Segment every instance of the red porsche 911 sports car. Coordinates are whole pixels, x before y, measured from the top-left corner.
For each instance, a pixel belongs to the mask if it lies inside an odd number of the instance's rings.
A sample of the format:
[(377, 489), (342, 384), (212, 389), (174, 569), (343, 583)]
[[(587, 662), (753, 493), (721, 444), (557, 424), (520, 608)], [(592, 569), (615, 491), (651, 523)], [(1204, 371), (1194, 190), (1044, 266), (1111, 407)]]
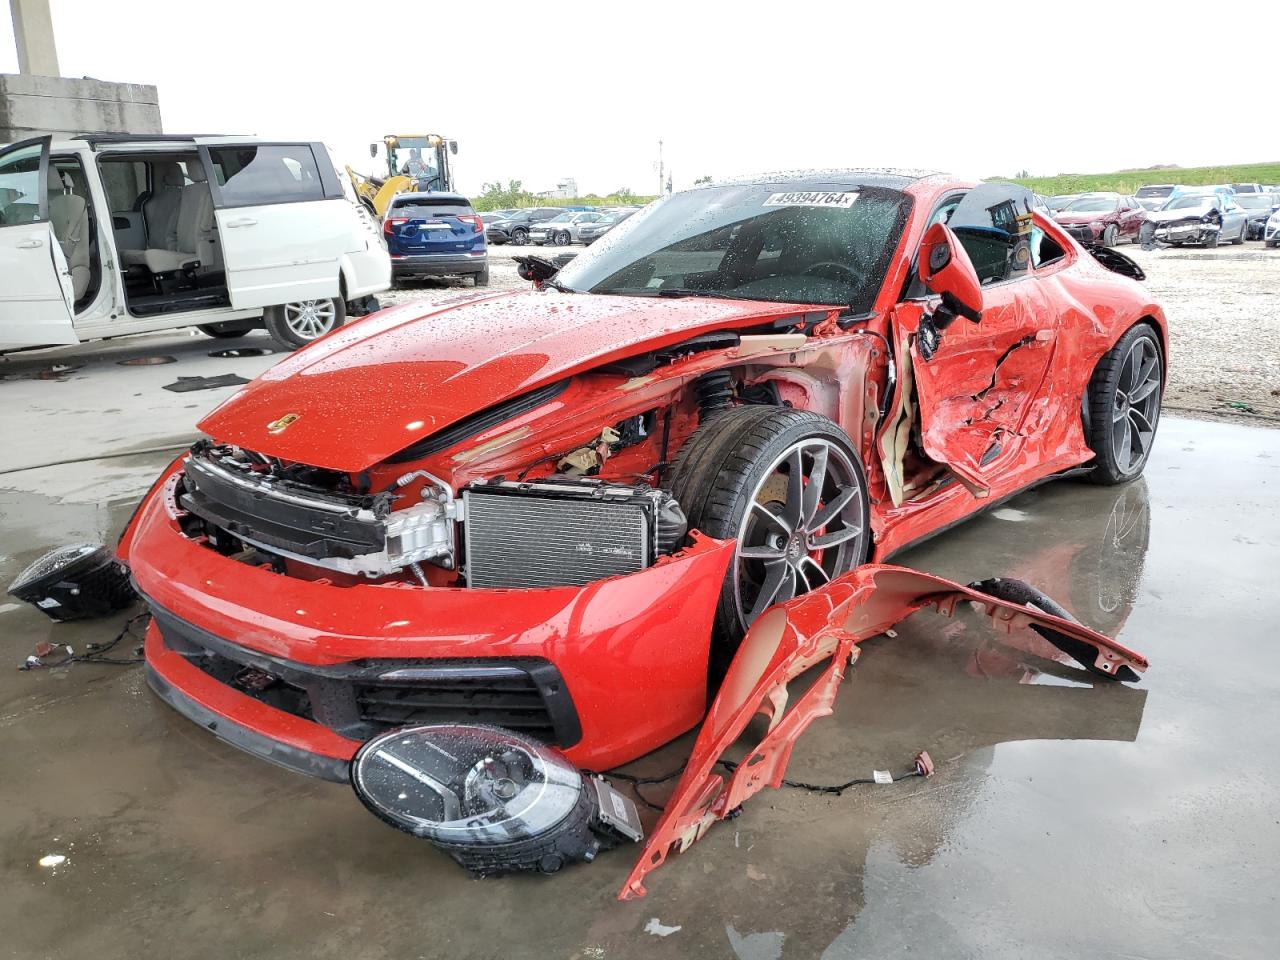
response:
[(890, 581), (924, 596), (930, 583), (865, 568), (1039, 482), (1070, 475), (1115, 485), (1141, 474), (1157, 429), (1168, 351), (1164, 316), (1126, 256), (1081, 248), (1016, 185), (964, 183), (943, 176), (830, 170), (701, 187), (653, 202), (562, 268), (528, 259), (533, 290), (390, 308), (353, 322), (283, 360), (202, 420), (203, 438), (156, 481), (118, 548), (154, 615), (145, 646), (149, 683), (173, 707), (251, 753), (312, 774), (341, 781), (365, 741), (413, 724), (498, 726), (555, 747), (577, 766), (600, 771), (636, 758), (699, 724), (747, 629), (790, 598), (816, 624), (822, 617), (803, 595), (845, 582), (844, 598)]

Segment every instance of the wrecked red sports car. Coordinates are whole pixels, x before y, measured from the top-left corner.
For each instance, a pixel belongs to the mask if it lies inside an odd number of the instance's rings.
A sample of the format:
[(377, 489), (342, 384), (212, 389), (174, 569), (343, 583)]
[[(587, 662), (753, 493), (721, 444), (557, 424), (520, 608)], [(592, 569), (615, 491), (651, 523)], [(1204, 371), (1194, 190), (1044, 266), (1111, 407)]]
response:
[[(630, 218), (562, 269), (530, 260), (535, 290), (385, 310), (348, 325), (282, 361), (201, 421), (206, 436), (162, 475), (126, 531), (119, 550), (155, 616), (146, 640), (148, 681), (165, 701), (225, 739), (275, 763), (342, 781), (357, 750), (390, 731), (423, 724), (496, 726), (554, 746), (579, 767), (601, 771), (643, 755), (700, 723), (748, 628), (776, 605), (811, 592), (828, 612), (864, 595), (886, 557), (1031, 486), (1064, 475), (1118, 484), (1141, 473), (1157, 429), (1167, 353), (1166, 323), (1133, 262), (1113, 251), (1086, 252), (1014, 185), (960, 183), (948, 178), (850, 171), (789, 175), (678, 192)], [(1132, 680), (1146, 662), (1084, 629), (1059, 645), (1094, 671)], [(861, 635), (835, 623), (787, 664), (785, 671), (847, 650)], [(897, 620), (925, 604), (953, 603), (965, 588), (930, 580), (893, 607)], [(764, 662), (733, 666), (737, 697), (763, 679)], [(680, 831), (698, 830), (706, 811), (695, 802)]]

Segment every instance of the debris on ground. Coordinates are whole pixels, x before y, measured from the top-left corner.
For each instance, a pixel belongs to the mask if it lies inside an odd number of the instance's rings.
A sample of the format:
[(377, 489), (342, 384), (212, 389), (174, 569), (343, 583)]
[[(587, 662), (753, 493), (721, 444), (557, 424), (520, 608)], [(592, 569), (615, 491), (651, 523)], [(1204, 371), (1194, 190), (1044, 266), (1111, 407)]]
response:
[(85, 362), (75, 362), (77, 363), (55, 364), (41, 370), (36, 374), (36, 378), (42, 380), (52, 380), (59, 381), (64, 379), (67, 375), (80, 369), (85, 366)]
[(221, 387), (241, 385), (249, 383), (250, 381), (235, 374), (226, 374), (212, 377), (194, 376), (181, 376), (173, 383), (164, 385), (163, 389), (180, 393)]
[(661, 937), (666, 937), (678, 932), (682, 929), (682, 925), (676, 925), (670, 926), (662, 924), (657, 917), (653, 917), (648, 922), (644, 928), (644, 932)]

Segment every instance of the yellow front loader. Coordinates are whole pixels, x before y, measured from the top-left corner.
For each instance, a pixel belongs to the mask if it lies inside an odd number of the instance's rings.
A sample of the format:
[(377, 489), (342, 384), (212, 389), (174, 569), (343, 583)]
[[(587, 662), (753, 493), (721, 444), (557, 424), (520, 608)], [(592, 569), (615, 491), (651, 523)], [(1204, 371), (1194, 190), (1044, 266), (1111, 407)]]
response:
[[(457, 142), (434, 134), (418, 135), (385, 135), (381, 144), (385, 159), (385, 176), (378, 172), (368, 175), (358, 174), (349, 164), (346, 169), (362, 204), (380, 219), (384, 216), (392, 198), (399, 192), (453, 192), (454, 186), (450, 155), (457, 153)], [(371, 158), (378, 159), (380, 144), (374, 143), (369, 146)]]

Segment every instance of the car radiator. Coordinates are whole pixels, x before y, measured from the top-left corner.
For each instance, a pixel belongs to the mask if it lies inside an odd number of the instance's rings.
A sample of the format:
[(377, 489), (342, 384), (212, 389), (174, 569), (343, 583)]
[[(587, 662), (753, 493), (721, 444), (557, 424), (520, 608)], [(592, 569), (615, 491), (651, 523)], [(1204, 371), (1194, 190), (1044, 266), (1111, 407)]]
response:
[(644, 569), (652, 564), (656, 556), (676, 548), (685, 536), (686, 521), (680, 507), (666, 492), (644, 485), (630, 486), (587, 480), (551, 480), (525, 483), (507, 482), (474, 485), (464, 490), (465, 510), (464, 536), (466, 581), (471, 587), (530, 588), (582, 584)]

